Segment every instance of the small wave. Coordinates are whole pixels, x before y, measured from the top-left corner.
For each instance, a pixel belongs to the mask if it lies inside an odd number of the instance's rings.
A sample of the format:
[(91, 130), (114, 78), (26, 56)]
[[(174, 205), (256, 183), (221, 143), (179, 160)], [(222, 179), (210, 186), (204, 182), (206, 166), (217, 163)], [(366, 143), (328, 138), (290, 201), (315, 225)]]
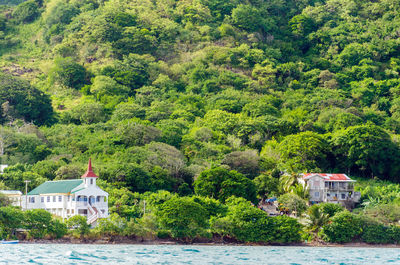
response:
[(78, 252), (74, 251), (67, 251), (66, 256), (69, 258), (67, 259), (79, 260), (83, 260), (80, 256), (79, 258), (80, 254)]
[(196, 252), (197, 253), (201, 251), (196, 249), (192, 249), (188, 248), (190, 249), (183, 249), (183, 251), (190, 252)]

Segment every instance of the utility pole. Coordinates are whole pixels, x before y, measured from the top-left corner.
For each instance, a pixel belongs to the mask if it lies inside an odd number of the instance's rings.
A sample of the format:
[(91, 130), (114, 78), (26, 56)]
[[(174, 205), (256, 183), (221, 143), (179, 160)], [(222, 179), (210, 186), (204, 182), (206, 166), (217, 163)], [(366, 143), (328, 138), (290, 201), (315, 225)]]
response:
[(27, 197), (28, 183), (32, 181), (28, 180), (25, 180), (24, 183), (25, 181), (25, 202), (26, 200), (25, 204), (26, 202), (25, 206), (25, 210), (27, 210), (27, 204), (28, 200)]

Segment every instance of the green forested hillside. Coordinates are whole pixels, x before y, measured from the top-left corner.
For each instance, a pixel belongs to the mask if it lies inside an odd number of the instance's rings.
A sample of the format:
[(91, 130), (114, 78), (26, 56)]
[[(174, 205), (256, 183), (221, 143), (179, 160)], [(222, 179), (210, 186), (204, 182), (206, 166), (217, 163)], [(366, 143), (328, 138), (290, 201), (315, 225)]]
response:
[[(76, 178), (84, 172), (87, 159), (92, 157), (97, 173), (112, 196), (113, 212), (130, 217), (136, 206), (134, 192), (165, 190), (183, 195), (212, 193), (224, 201), (231, 195), (243, 196), (252, 201), (269, 194), (279, 195), (288, 190), (278, 185), (280, 173), (325, 172), (342, 172), (354, 176), (400, 182), (400, 32), (400, 2), (396, 0), (243, 0), (112, 0), (106, 1), (78, 0), (29, 0), (17, 5), (18, 1), (7, 2), (1, 7), (0, 26), (0, 100), (1, 108), (0, 147), (1, 163), (11, 165), (1, 177), (4, 187), (22, 189), (25, 178), (32, 180), (30, 189), (48, 179)], [(222, 183), (221, 190), (209, 191), (199, 183), (192, 183), (201, 174), (200, 181), (230, 180)]]

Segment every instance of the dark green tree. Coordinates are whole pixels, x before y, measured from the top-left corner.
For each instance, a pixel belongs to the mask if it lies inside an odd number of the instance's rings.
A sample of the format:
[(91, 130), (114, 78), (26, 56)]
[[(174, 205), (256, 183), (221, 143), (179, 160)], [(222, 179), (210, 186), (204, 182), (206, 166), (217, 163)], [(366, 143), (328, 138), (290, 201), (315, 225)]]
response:
[(0, 73), (0, 104), (2, 107), (0, 111), (1, 113), (0, 121), (3, 123), (7, 121), (13, 121), (16, 119), (22, 119), (28, 122), (33, 122), (38, 125), (51, 124), (54, 120), (54, 115), (49, 96), (36, 88), (31, 86), (28, 82), (18, 77), (15, 77), (4, 73)]
[(344, 130), (339, 131), (333, 135), (331, 142), (332, 148), (337, 160), (337, 167), (342, 171), (366, 177), (373, 177), (375, 176), (386, 179), (397, 180), (397, 175), (400, 169), (396, 166), (399, 153), (399, 148), (391, 139), (390, 135), (380, 127), (375, 125), (368, 124), (366, 125), (362, 125), (350, 127)]
[(173, 237), (178, 238), (186, 239), (190, 240), (194, 238), (205, 234), (205, 228), (207, 228), (207, 211), (198, 203), (194, 201), (190, 198), (184, 197), (179, 198), (172, 198), (159, 206), (159, 209), (156, 214), (160, 223), (161, 227), (170, 231)]
[(13, 16), (18, 22), (23, 23), (29, 23), (34, 21), (40, 14), (39, 7), (36, 2), (37, 1), (31, 0), (29, 0), (18, 5), (13, 12)]
[(69, 57), (65, 58), (56, 58), (54, 62), (54, 66), (51, 70), (49, 77), (51, 82), (55, 82), (63, 86), (69, 87), (71, 88), (80, 89), (84, 84), (88, 83), (88, 74), (83, 66), (75, 62), (74, 58)]
[(236, 171), (232, 170), (232, 171), (219, 167), (218, 167), (203, 171), (197, 178), (194, 183), (194, 187), (195, 193), (202, 196), (206, 196), (224, 201), (231, 196), (243, 197), (252, 202), (256, 204), (258, 202), (256, 194), (256, 187), (252, 181)]

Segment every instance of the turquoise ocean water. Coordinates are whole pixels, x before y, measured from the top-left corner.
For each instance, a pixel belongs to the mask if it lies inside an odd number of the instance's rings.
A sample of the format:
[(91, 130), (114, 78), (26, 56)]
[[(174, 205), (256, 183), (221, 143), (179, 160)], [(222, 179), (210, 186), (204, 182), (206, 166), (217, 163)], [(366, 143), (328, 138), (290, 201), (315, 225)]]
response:
[(400, 264), (400, 248), (359, 248), (329, 247), (323, 248), (313, 247), (269, 247), (257, 246), (253, 247), (239, 246), (221, 246), (143, 245), (69, 245), (57, 244), (53, 245), (47, 244), (21, 244), (17, 245), (0, 245), (0, 264), (105, 264), (109, 265), (128, 264), (342, 264)]

